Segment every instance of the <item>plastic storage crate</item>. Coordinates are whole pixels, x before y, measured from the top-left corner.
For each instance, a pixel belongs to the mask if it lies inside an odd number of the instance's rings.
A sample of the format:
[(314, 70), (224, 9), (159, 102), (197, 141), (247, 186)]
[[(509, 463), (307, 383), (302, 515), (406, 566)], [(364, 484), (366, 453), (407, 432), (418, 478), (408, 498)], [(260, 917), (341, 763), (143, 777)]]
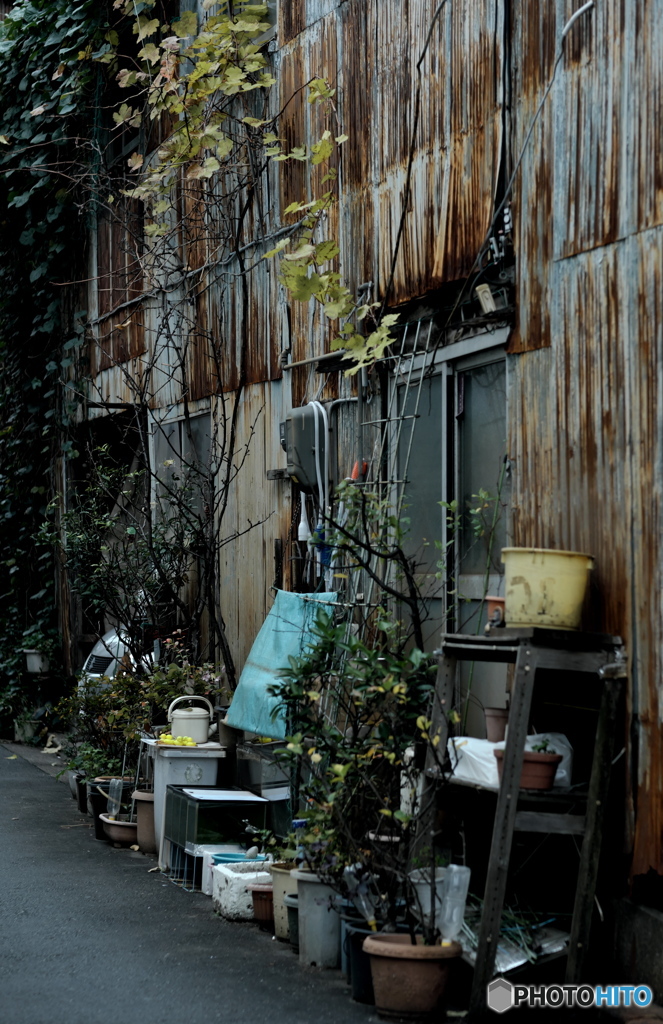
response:
[[(166, 796), (166, 807), (164, 837), (192, 856), (196, 845), (246, 842), (251, 829), (265, 829), (267, 800), (246, 790), (220, 789), (213, 787), (196, 787), (168, 786)], [(247, 834), (247, 823), (250, 828)]]

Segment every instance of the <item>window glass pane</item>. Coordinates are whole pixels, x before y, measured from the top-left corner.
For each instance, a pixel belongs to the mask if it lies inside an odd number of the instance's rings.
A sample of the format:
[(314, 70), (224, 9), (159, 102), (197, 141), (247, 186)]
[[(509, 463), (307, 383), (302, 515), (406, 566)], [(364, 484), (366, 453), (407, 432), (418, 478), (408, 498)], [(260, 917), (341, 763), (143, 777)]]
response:
[(158, 479), (172, 488), (175, 481), (180, 475), (180, 453), (179, 424), (173, 421), (154, 425), (154, 471)]
[(182, 452), (184, 468), (188, 465), (196, 465), (201, 468), (205, 469), (209, 466), (211, 442), (210, 437), (211, 418), (209, 412), (189, 418), (189, 422), (181, 421), (182, 439)]
[[(506, 452), (506, 368), (504, 359), (496, 362), (459, 372), (456, 377), (456, 415), (458, 427), (458, 444), (459, 510), (464, 514), (460, 540), (460, 569), (463, 574), (472, 573), (485, 574), (489, 563), (491, 572), (499, 572), (500, 552), (505, 542), (506, 518), (504, 510), (508, 480), (504, 471), (504, 459)], [(481, 491), (487, 492), (489, 497), (482, 499), (478, 497)], [(468, 515), (469, 510), (480, 508), (482, 512)], [(497, 522), (493, 531), (493, 522), (496, 514)]]
[[(416, 415), (416, 420), (405, 419), (399, 443), (398, 476), (403, 481), (404, 505), (403, 518), (410, 521), (404, 525), (407, 532), (404, 545), (407, 554), (417, 558), (419, 572), (435, 572), (441, 555), (434, 542), (441, 540), (443, 518), (440, 503), (442, 499), (442, 471), (441, 376), (437, 375), (424, 382), (420, 392), (418, 384), (409, 388), (399, 387), (399, 413), (407, 417)], [(414, 422), (414, 435), (411, 443), (411, 430)]]

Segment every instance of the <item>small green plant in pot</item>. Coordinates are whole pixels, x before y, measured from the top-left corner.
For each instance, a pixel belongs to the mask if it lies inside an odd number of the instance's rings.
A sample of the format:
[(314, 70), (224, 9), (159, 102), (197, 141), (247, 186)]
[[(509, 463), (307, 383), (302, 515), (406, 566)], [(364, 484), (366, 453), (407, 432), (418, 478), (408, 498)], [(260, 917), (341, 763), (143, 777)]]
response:
[[(552, 746), (549, 738), (545, 737), (531, 745), (531, 749), (524, 751), (522, 768), (520, 780), (520, 788), (527, 789), (550, 789), (554, 784), (556, 772), (563, 758)], [(504, 749), (494, 751), (498, 767), (498, 775), (501, 782), (502, 777), (504, 760)]]

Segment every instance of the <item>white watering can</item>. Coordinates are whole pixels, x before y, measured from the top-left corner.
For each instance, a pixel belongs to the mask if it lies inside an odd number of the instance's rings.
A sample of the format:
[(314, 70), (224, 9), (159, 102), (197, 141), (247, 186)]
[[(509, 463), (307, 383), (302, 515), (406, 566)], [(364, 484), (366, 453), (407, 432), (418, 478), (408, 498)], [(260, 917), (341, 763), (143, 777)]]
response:
[[(171, 733), (174, 738), (185, 736), (190, 737), (197, 743), (205, 743), (216, 727), (212, 722), (214, 712), (211, 702), (205, 697), (193, 695), (184, 695), (174, 699), (169, 707), (167, 715), (168, 721), (171, 725)], [(207, 704), (209, 711), (195, 707), (180, 708), (175, 711), (172, 710), (180, 700), (194, 700), (203, 701)]]

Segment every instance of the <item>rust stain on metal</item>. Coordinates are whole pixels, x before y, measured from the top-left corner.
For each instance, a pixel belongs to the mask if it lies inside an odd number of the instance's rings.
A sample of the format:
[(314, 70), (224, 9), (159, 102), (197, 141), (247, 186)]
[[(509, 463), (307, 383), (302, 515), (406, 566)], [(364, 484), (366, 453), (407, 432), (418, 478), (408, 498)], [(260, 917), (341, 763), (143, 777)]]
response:
[[(127, 214), (126, 222), (119, 214), (116, 219), (101, 218), (98, 225), (98, 279), (96, 283), (99, 315), (103, 316), (123, 303), (140, 295), (143, 288), (143, 273), (137, 246), (142, 238), (142, 219), (137, 208), (121, 210), (120, 214)], [(99, 325), (97, 343), (91, 352), (92, 372), (97, 373), (145, 353), (144, 310), (138, 306), (109, 317)]]
[(296, 37), (299, 33), (303, 31), (306, 24), (306, 0), (288, 0), (288, 2), (278, 4), (278, 39), (284, 43), (287, 43)]

